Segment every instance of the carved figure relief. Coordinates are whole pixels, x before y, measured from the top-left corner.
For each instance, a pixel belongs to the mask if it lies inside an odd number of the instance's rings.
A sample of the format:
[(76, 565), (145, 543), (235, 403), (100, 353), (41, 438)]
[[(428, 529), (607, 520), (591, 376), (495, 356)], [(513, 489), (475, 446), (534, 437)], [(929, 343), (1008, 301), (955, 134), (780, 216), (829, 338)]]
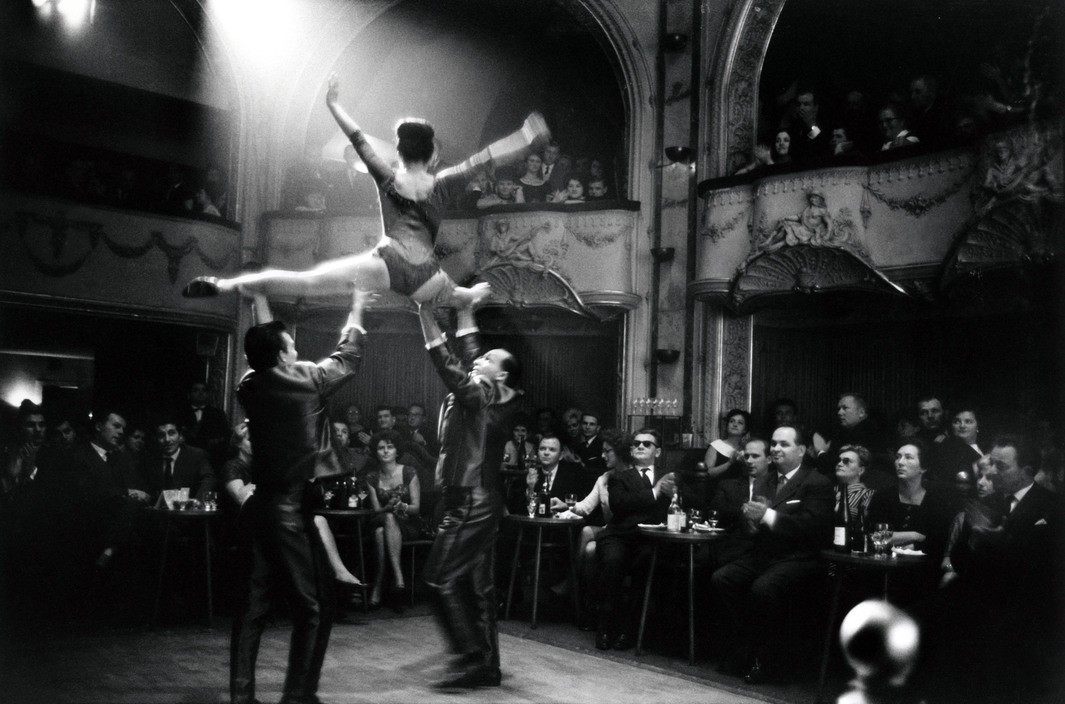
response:
[(751, 252), (741, 269), (758, 256), (776, 252), (783, 248), (804, 245), (845, 249), (864, 259), (868, 257), (854, 237), (855, 227), (849, 208), (841, 208), (834, 218), (827, 206), (824, 194), (818, 191), (807, 191), (806, 196), (807, 205), (798, 215), (781, 218), (772, 228), (760, 227)]

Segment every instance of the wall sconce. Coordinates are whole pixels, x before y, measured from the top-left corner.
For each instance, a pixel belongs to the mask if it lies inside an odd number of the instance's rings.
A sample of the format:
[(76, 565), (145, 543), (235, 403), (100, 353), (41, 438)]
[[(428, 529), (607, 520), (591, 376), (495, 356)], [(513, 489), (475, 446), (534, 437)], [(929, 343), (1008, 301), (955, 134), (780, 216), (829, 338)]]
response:
[(665, 53), (677, 53), (685, 50), (688, 40), (688, 35), (681, 33), (674, 32), (662, 35), (660, 44), (661, 50)]
[(672, 364), (677, 362), (680, 356), (680, 350), (676, 349), (664, 349), (660, 348), (654, 350), (654, 359), (656, 364)]
[(657, 264), (665, 263), (673, 260), (675, 253), (675, 248), (671, 247), (653, 247), (650, 251), (653, 261)]
[(688, 166), (694, 173), (695, 167), (694, 160), (695, 152), (691, 147), (685, 146), (672, 146), (664, 148), (664, 151), (667, 162), (650, 162), (649, 168), (654, 169), (676, 166), (681, 165)]

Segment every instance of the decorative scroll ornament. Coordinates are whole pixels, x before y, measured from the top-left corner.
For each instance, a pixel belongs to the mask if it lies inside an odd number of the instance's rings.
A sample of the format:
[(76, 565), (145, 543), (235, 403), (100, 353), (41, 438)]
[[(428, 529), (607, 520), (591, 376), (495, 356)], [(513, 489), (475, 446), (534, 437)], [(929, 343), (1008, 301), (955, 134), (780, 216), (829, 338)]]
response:
[(904, 290), (852, 252), (841, 249), (805, 244), (756, 255), (740, 270), (730, 285), (729, 302), (738, 312), (745, 312), (755, 299), (790, 294), (806, 294), (833, 291), (860, 291), (889, 294), (907, 294)]
[[(743, 209), (738, 212), (731, 218), (720, 224), (714, 224), (709, 222), (705, 222), (700, 234), (709, 239), (712, 243), (716, 243), (723, 239), (736, 228), (739, 223), (746, 218), (749, 231), (751, 227), (750, 217), (751, 209)], [(710, 212), (708, 207), (706, 221)]]
[(486, 302), (490, 304), (519, 308), (544, 307), (562, 308), (582, 315), (598, 318), (564, 278), (556, 272), (538, 265), (529, 263), (521, 264), (501, 263), (482, 269), (464, 286), (481, 281), (491, 285), (491, 293)]
[(981, 154), (982, 178), (974, 196), (974, 215), (962, 228), (946, 259), (940, 284), (944, 290), (955, 284), (959, 278), (1053, 260), (1065, 254), (1065, 213), (1062, 204), (1065, 200), (1065, 188), (1062, 183), (1062, 140), (1059, 132), (1042, 132), (1032, 129), (1009, 133), (986, 147)]
[[(84, 265), (102, 242), (112, 254), (121, 258), (132, 259), (143, 257), (153, 249), (159, 249), (167, 258), (170, 283), (176, 283), (182, 259), (194, 252), (204, 265), (212, 271), (220, 271), (239, 261), (239, 251), (235, 249), (228, 251), (220, 260), (211, 257), (201, 248), (197, 237), (189, 237), (180, 245), (171, 245), (161, 232), (153, 231), (143, 243), (131, 245), (117, 241), (103, 231), (103, 225), (99, 222), (70, 220), (62, 213), (50, 216), (43, 216), (32, 212), (18, 211), (4, 224), (4, 228), (14, 228), (25, 250), (36, 269), (47, 276), (62, 277), (75, 273)], [(50, 249), (52, 261), (45, 260), (30, 244), (30, 228), (35, 225), (50, 228)], [(88, 247), (84, 254), (70, 261), (61, 261), (64, 251), (69, 243), (70, 234), (79, 232), (87, 235)]]

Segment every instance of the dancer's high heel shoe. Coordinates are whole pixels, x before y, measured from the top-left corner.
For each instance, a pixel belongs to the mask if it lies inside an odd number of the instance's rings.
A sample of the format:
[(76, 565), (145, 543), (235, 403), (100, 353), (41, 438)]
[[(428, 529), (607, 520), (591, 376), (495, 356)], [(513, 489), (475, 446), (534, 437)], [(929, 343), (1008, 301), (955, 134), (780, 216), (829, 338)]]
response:
[(186, 285), (181, 294), (187, 298), (198, 298), (213, 297), (219, 295), (220, 290), (218, 284), (218, 280), (216, 277), (203, 276), (195, 278)]

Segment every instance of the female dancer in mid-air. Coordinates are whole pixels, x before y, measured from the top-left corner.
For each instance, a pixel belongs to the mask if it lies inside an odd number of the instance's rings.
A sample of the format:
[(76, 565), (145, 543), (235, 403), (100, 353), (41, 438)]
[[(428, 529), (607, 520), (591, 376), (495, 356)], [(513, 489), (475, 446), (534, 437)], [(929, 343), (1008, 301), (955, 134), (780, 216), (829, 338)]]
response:
[(226, 279), (198, 276), (183, 291), (186, 297), (204, 297), (239, 288), (243, 293), (293, 297), (322, 297), (350, 294), (354, 279), (370, 290), (392, 290), (409, 297), (417, 303), (428, 303), (435, 307), (463, 307), (475, 304), (489, 294), (488, 284), (478, 284), (469, 288), (458, 286), (441, 268), (433, 252), (433, 243), (440, 225), (441, 186), (445, 179), (455, 176), (469, 177), (480, 167), (518, 157), (535, 142), (550, 137), (546, 125), (538, 113), (531, 114), (519, 130), (490, 145), (458, 166), (447, 168), (434, 175), (429, 171), (437, 159), (432, 125), (423, 120), (407, 118), (396, 127), (397, 147), (403, 168), (397, 172), (375, 153), (357, 124), (338, 103), (339, 79), (334, 73), (329, 79), (326, 103), (338, 124), (350, 140), (383, 194), (394, 206), (398, 216), (378, 245), (371, 251), (325, 262), (308, 271), (266, 270)]

